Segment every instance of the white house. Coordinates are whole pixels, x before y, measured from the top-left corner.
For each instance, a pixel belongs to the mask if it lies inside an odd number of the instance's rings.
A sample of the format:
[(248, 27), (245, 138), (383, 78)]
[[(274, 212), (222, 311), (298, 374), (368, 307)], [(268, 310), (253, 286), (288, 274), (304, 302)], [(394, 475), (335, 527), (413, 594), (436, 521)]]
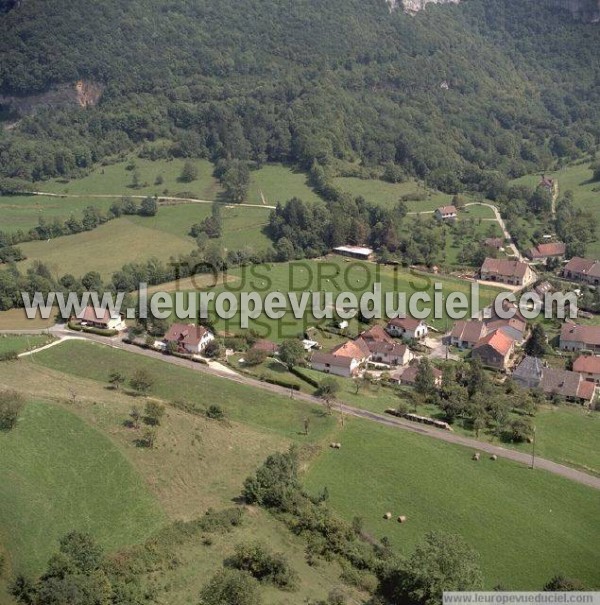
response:
[(175, 342), (179, 351), (194, 354), (199, 354), (204, 350), (208, 343), (214, 340), (214, 335), (208, 330), (202, 326), (198, 326), (194, 324), (183, 324), (175, 323), (168, 330), (163, 339), (166, 344)]
[(428, 333), (428, 328), (424, 321), (412, 318), (412, 317), (401, 318), (397, 317), (389, 321), (386, 327), (387, 332), (394, 337), (399, 337), (405, 340), (420, 340), (426, 337)]
[(458, 214), (457, 208), (453, 205), (441, 207), (436, 209), (435, 215), (438, 220), (447, 221), (451, 221), (456, 219)]
[(352, 357), (338, 356), (330, 353), (314, 352), (310, 361), (312, 369), (323, 372), (345, 377), (350, 377), (356, 374), (360, 365), (360, 360)]

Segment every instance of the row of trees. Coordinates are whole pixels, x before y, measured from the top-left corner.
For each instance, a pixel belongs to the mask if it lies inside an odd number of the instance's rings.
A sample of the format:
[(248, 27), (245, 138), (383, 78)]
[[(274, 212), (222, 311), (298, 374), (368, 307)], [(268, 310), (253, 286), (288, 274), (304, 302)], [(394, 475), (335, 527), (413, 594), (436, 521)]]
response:
[(22, 260), (14, 256), (20, 254), (18, 249), (14, 248), (14, 244), (35, 240), (43, 240), (90, 231), (107, 222), (123, 215), (137, 215), (147, 217), (155, 216), (158, 211), (158, 202), (156, 198), (150, 196), (143, 199), (139, 204), (131, 197), (125, 197), (113, 203), (107, 213), (94, 206), (88, 206), (83, 210), (80, 220), (73, 215), (65, 220), (55, 217), (51, 222), (43, 216), (39, 217), (37, 226), (26, 232), (19, 230), (13, 233), (0, 232), (0, 263), (2, 259), (2, 254), (10, 254), (5, 250), (12, 247), (12, 251), (5, 262), (9, 260)]

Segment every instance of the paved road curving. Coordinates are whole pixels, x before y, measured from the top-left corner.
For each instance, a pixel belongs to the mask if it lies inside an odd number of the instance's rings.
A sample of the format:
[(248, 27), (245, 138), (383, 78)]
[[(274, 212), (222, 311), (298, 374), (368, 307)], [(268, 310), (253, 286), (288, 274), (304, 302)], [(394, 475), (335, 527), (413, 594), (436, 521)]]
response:
[[(530, 466), (532, 461), (531, 455), (449, 432), (424, 425), (416, 424), (406, 420), (353, 407), (341, 402), (337, 402), (335, 408), (346, 415), (367, 420), (396, 429), (403, 430), (483, 452)], [(157, 351), (142, 348), (121, 341), (118, 337), (110, 338), (81, 333), (77, 338), (95, 342), (103, 345), (160, 360), (164, 362), (213, 375), (221, 378), (281, 395), (291, 397), (289, 389), (257, 380), (221, 367), (220, 364), (210, 365), (198, 364), (185, 359), (165, 355)], [(535, 467), (584, 485), (600, 490), (600, 478), (582, 471), (536, 456)], [(305, 393), (293, 392), (293, 398), (321, 406), (325, 405), (322, 399)], [(72, 333), (61, 326), (55, 326), (49, 331), (62, 341), (73, 337)]]

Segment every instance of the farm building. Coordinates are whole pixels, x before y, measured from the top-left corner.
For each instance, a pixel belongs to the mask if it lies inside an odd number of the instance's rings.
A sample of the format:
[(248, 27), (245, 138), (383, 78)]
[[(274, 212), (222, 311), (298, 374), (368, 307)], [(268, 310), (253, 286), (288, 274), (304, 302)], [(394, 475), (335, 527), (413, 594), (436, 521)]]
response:
[(512, 374), (512, 378), (516, 383), (525, 388), (540, 388), (548, 397), (558, 395), (570, 401), (589, 404), (595, 396), (596, 386), (594, 382), (587, 380), (578, 372), (548, 367), (538, 358), (526, 356)]
[(515, 260), (507, 259), (496, 259), (487, 257), (480, 270), (480, 276), (483, 281), (492, 281), (521, 286), (526, 285), (534, 281), (535, 277), (534, 273), (527, 263)]
[(566, 264), (563, 270), (563, 277), (573, 280), (594, 285), (600, 285), (600, 261), (592, 259), (588, 259), (580, 257), (574, 257)]
[(315, 352), (310, 359), (311, 367), (315, 370), (344, 377), (350, 377), (356, 374), (360, 366), (360, 360), (350, 357), (342, 356), (338, 356), (331, 353)]
[(586, 379), (600, 384), (600, 357), (589, 355), (581, 355), (573, 362), (573, 371), (579, 373)]
[(594, 352), (600, 352), (600, 326), (588, 326), (578, 325), (572, 322), (565, 322), (561, 328), (560, 341), (560, 350), (575, 351), (588, 350)]
[(526, 254), (532, 261), (545, 262), (551, 258), (560, 259), (564, 258), (566, 251), (566, 245), (561, 242), (555, 242), (551, 243), (542, 243), (530, 249)]
[(436, 219), (444, 221), (451, 221), (456, 219), (458, 215), (458, 212), (456, 207), (452, 205), (447, 206), (436, 208), (435, 215)]
[(374, 256), (374, 252), (371, 248), (359, 246), (340, 246), (333, 249), (333, 252), (340, 255), (348, 257), (366, 261), (373, 260)]

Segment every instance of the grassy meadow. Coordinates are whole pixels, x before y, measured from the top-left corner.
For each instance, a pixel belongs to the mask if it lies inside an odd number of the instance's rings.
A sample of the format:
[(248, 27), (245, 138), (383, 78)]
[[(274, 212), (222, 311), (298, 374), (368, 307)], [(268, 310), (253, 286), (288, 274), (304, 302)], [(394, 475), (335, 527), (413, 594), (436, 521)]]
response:
[[(462, 534), (481, 554), (487, 587), (500, 583), (516, 588), (538, 588), (553, 574), (560, 572), (580, 578), (591, 585), (598, 582), (595, 549), (599, 529), (595, 519), (600, 496), (595, 491), (540, 471), (532, 472), (524, 466), (501, 460), (493, 462), (485, 458), (474, 464), (469, 450), (409, 433), (348, 418), (341, 428), (336, 416), (326, 417), (318, 409), (311, 413), (311, 429), (308, 439), (299, 434), (302, 420), (312, 408), (302, 402), (262, 392), (254, 398), (252, 389), (187, 369), (89, 343), (70, 342), (37, 354), (31, 366), (54, 377), (67, 372), (82, 390), (84, 384), (102, 386), (111, 367), (126, 367), (129, 374), (139, 367), (147, 367), (157, 379), (150, 395), (172, 401), (184, 398), (200, 404), (215, 402), (221, 404), (232, 422), (273, 438), (323, 446), (316, 458), (307, 458), (305, 482), (314, 494), (327, 485), (330, 495), (330, 506), (347, 518), (361, 515), (369, 532), (377, 539), (386, 534), (400, 552), (407, 554), (429, 529), (444, 529)], [(178, 450), (185, 467), (177, 471), (174, 483), (185, 483), (192, 456), (180, 450), (188, 439), (169, 430), (160, 447), (153, 455), (157, 460), (164, 448)], [(387, 511), (408, 516), (408, 524), (383, 521), (382, 514)], [(332, 439), (342, 442), (342, 450), (334, 450), (324, 447)], [(237, 438), (229, 446), (239, 446), (238, 455), (244, 455), (246, 444), (240, 445)], [(166, 428), (178, 411), (169, 408)], [(112, 413), (95, 405), (94, 415)], [(156, 485), (161, 486), (164, 475), (156, 470)], [(200, 442), (205, 443), (208, 438), (201, 430)], [(95, 424), (101, 429), (106, 422), (97, 420)]]
[(373, 179), (362, 179), (354, 177), (337, 177), (333, 182), (341, 190), (350, 194), (355, 197), (361, 196), (371, 203), (391, 208), (405, 195), (426, 195), (427, 199), (420, 201), (407, 201), (409, 212), (427, 212), (432, 211), (439, 207), (450, 203), (452, 196), (428, 189), (424, 185), (413, 180), (408, 180), (402, 183), (390, 183), (385, 181)]
[[(485, 456), (477, 463), (471, 460), (472, 451), (408, 433), (395, 431), (363, 421), (348, 419), (336, 439), (342, 443), (342, 450), (325, 450), (311, 466), (304, 483), (312, 493), (319, 493), (326, 485), (330, 495), (330, 505), (349, 520), (356, 516), (362, 517), (366, 528), (375, 538), (388, 537), (393, 545), (403, 553), (409, 553), (428, 531), (436, 529), (459, 533), (479, 552), (487, 588), (500, 584), (516, 589), (540, 589), (551, 576), (559, 572), (579, 578), (591, 586), (599, 586), (597, 544), (600, 537), (600, 528), (596, 520), (600, 497), (597, 492), (555, 476), (502, 460), (492, 461)], [(394, 519), (399, 515), (407, 515), (407, 524), (398, 524)], [(387, 522), (382, 517), (388, 510), (395, 516)]]
[[(151, 392), (152, 396), (171, 401), (182, 401), (197, 405), (202, 409), (216, 403), (223, 407), (229, 419), (291, 439), (298, 439), (303, 427), (303, 421), (308, 415), (312, 420), (311, 441), (317, 440), (329, 431), (335, 420), (324, 416), (320, 407), (295, 402), (277, 395), (271, 394), (183, 367), (168, 365), (159, 359), (152, 359), (99, 345), (80, 341), (70, 341), (35, 355), (31, 363), (40, 364), (61, 372), (106, 383), (111, 370), (122, 367), (129, 377), (139, 368), (147, 369), (156, 379)], [(73, 364), (73, 359), (78, 359), (77, 363)]]
[[(91, 270), (99, 271), (105, 279), (127, 263), (143, 261), (155, 256), (166, 263), (170, 257), (191, 252), (195, 246), (194, 239), (188, 235), (191, 227), (211, 214), (211, 204), (180, 204), (160, 207), (155, 217), (124, 216), (106, 223), (93, 230), (48, 241), (29, 242), (18, 245), (28, 258), (17, 265), (23, 271), (36, 260), (43, 261), (56, 276), (68, 273), (80, 276)], [(245, 244), (259, 250), (270, 246), (270, 240), (261, 232), (268, 219), (268, 209), (228, 206), (223, 208), (223, 236), (220, 241), (225, 248), (236, 249)]]
[[(44, 523), (51, 531), (37, 534), (35, 544), (27, 540), (18, 551), (8, 537), (15, 525), (5, 526), (0, 512), (0, 549), (8, 554), (11, 573), (17, 570), (17, 556), (44, 561), (48, 554), (57, 548), (57, 536), (72, 528), (89, 529), (109, 551), (119, 548), (127, 554), (129, 544), (146, 538), (145, 516), (133, 516), (127, 533), (120, 531), (120, 540), (105, 538), (102, 523), (97, 530), (95, 516), (90, 513), (84, 525), (78, 513), (86, 507), (98, 512), (111, 496), (118, 507), (124, 501), (113, 494), (116, 480), (127, 482), (126, 497), (134, 492), (139, 501), (151, 494), (153, 506), (158, 505), (161, 525), (177, 520), (190, 520), (200, 517), (211, 507), (217, 510), (234, 506), (244, 480), (272, 452), (285, 450), (293, 440), (307, 441), (294, 434), (289, 438), (277, 431), (233, 421), (219, 422), (169, 406), (158, 431), (157, 445), (152, 450), (136, 447), (134, 442), (141, 432), (126, 425), (132, 405), (142, 406), (144, 402), (123, 391), (108, 390), (102, 381), (59, 372), (30, 359), (3, 366), (3, 381), (12, 388), (23, 386), (30, 398), (43, 398), (47, 402), (30, 404), (18, 428), (7, 437), (16, 438), (24, 451), (21, 476), (42, 475), (44, 480), (54, 478), (57, 490), (68, 484), (55, 501), (62, 507), (60, 522), (52, 516), (53, 507), (46, 503), (40, 507), (37, 493), (29, 506), (9, 511), (19, 527), (29, 518), (18, 519), (22, 510), (28, 515), (33, 506), (37, 506), (37, 516), (25, 536)], [(244, 507), (244, 522), (230, 534), (212, 533), (210, 543), (204, 544), (198, 535), (174, 546), (174, 562), (143, 577), (141, 582), (164, 603), (183, 605), (195, 602), (202, 586), (232, 553), (235, 544), (259, 539), (275, 551), (283, 552), (299, 575), (298, 591), (289, 595), (270, 587), (261, 589), (264, 605), (282, 605), (289, 596), (301, 602), (324, 599), (333, 587), (342, 586), (339, 564), (323, 562), (316, 568), (306, 563), (303, 539), (293, 535), (269, 514), (253, 507)], [(69, 437), (57, 458), (46, 449), (46, 443), (55, 437), (56, 430)], [(12, 475), (10, 481), (0, 487), (0, 493), (9, 493), (8, 505), (14, 498), (26, 495)], [(94, 505), (94, 490), (75, 492), (73, 487), (96, 479), (96, 472), (100, 475), (97, 486), (105, 491)], [(57, 425), (49, 429), (46, 423), (33, 423), (28, 410), (33, 409)], [(331, 428), (331, 419), (320, 417), (312, 421), (318, 440), (326, 438), (317, 427), (321, 421)], [(0, 578), (0, 604), (13, 603), (4, 592), (2, 584), (9, 579), (9, 573)], [(67, 455), (80, 460), (65, 472), (63, 448)], [(34, 456), (36, 449), (26, 434), (41, 440), (45, 447)], [(130, 354), (126, 357), (111, 358), (111, 362), (124, 364), (137, 358)], [(344, 587), (347, 595), (359, 600), (360, 596), (354, 588)], [(306, 456), (317, 446), (308, 439)], [(84, 478), (72, 482), (72, 474), (79, 471)], [(202, 392), (203, 385), (194, 383), (194, 392)], [(30, 467), (45, 454), (45, 463)], [(72, 439), (72, 425), (77, 427), (77, 439)], [(123, 473), (120, 464), (127, 464), (130, 470)], [(104, 445), (99, 453), (96, 446), (100, 440)], [(192, 372), (184, 369), (183, 379)], [(96, 455), (96, 465), (88, 460)], [(67, 401), (67, 385), (71, 392)], [(80, 457), (79, 449), (87, 453)], [(70, 353), (87, 353), (79, 350)]]
[[(407, 297), (418, 290), (427, 292), (433, 300), (435, 283), (442, 283), (444, 296), (454, 292), (463, 292), (470, 300), (471, 284), (463, 280), (410, 271), (402, 268), (377, 265), (331, 255), (325, 259), (261, 265), (234, 269), (228, 272), (228, 282), (226, 286), (220, 285), (211, 290), (217, 295), (226, 289), (232, 291), (239, 301), (239, 293), (255, 291), (265, 296), (272, 291), (301, 293), (325, 292), (332, 293), (334, 302), (337, 295), (342, 292), (353, 292), (359, 298), (362, 293), (372, 291), (375, 283), (380, 283), (383, 293), (405, 293)], [(310, 326), (327, 324), (331, 320), (315, 318), (316, 311), (309, 307), (303, 319), (296, 319), (290, 303), (282, 319), (272, 319), (263, 314), (258, 319), (249, 321), (249, 327), (255, 330), (263, 337), (278, 341), (297, 336)], [(213, 313), (214, 303), (208, 310), (214, 320), (216, 330), (234, 334), (241, 330), (239, 314), (228, 320), (217, 318)], [(480, 309), (488, 305), (499, 290), (488, 286), (480, 288)], [(433, 315), (425, 321), (439, 329), (444, 329), (446, 322), (444, 317), (434, 319)]]
[(131, 465), (107, 437), (88, 426), (75, 415), (62, 409), (38, 403), (29, 403), (16, 429), (8, 433), (0, 433), (0, 541), (9, 552), (12, 570), (39, 574), (55, 547), (53, 542), (73, 528), (92, 533), (105, 548), (114, 549), (137, 542), (147, 537), (163, 523), (164, 517), (161, 509)]

